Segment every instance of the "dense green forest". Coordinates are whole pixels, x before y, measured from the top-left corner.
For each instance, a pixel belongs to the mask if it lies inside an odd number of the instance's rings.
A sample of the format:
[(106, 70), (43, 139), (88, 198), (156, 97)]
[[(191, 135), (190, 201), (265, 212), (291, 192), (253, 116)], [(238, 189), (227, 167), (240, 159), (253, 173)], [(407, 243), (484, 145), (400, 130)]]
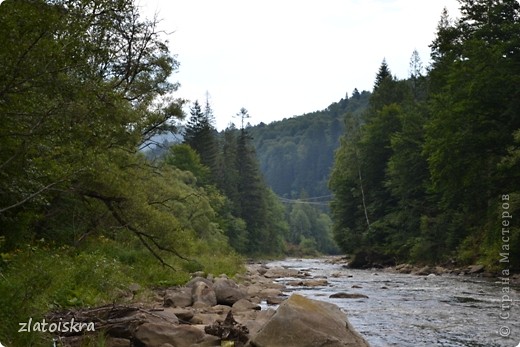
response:
[(334, 153), (338, 147), (340, 138), (344, 131), (344, 125), (343, 118), (346, 113), (358, 114), (366, 109), (370, 95), (367, 91), (359, 92), (356, 88), (350, 97), (347, 96), (339, 101), (331, 104), (326, 109), (271, 123), (267, 125), (262, 123), (250, 129), (262, 171), (267, 182), (277, 195), (287, 198), (300, 198), (302, 194), (306, 194), (310, 197), (330, 196), (328, 185), (329, 175), (334, 162)]
[(346, 130), (337, 154), (329, 186), (335, 195), (332, 204), (335, 240), (346, 253), (358, 253), (365, 258), (432, 263), (458, 262), (463, 263), (481, 262), (495, 268), (505, 264), (512, 268), (520, 269), (520, 228), (507, 216), (519, 216), (520, 209), (520, 5), (517, 1), (461, 1), (461, 18), (453, 21), (446, 11), (442, 14), (431, 49), (432, 64), (425, 72), (417, 52), (413, 54), (410, 64), (410, 78), (401, 81), (392, 76), (389, 66), (384, 61), (379, 69), (367, 111), (361, 114), (347, 113), (345, 120)]

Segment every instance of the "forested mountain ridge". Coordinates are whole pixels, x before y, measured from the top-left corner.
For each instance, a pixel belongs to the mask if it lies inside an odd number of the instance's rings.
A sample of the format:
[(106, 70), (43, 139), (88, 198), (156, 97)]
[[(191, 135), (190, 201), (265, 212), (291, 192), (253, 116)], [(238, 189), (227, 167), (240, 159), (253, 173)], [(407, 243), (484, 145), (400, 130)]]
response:
[(339, 140), (344, 131), (344, 119), (346, 113), (358, 115), (366, 109), (370, 95), (368, 91), (359, 92), (356, 88), (350, 97), (343, 98), (339, 101), (333, 103), (323, 110), (308, 113), (268, 124), (263, 123), (249, 128), (256, 150), (261, 170), (267, 182), (274, 192), (280, 196), (288, 198), (299, 198), (303, 192), (308, 197), (314, 197), (331, 195), (327, 186), (330, 173), (334, 160), (334, 153), (339, 145)]

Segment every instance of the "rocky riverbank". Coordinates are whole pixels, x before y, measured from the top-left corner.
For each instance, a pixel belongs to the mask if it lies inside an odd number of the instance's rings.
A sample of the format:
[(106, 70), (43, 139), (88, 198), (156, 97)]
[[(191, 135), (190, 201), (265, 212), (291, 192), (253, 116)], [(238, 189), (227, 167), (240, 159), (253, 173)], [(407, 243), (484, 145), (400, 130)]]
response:
[[(371, 254), (360, 253), (355, 258), (339, 257), (330, 257), (327, 262), (340, 265), (346, 268), (364, 269), (365, 270), (375, 269), (382, 271), (421, 276), (438, 275), (472, 276), (486, 278), (492, 278), (503, 277), (503, 274), (495, 271), (491, 271), (483, 265), (479, 264), (464, 266), (458, 266), (455, 264), (451, 264), (444, 266), (434, 266), (428, 265), (420, 266), (407, 263), (395, 264), (394, 260), (390, 261), (383, 256)], [(511, 270), (509, 276), (512, 285), (520, 285), (520, 273), (513, 273)]]
[[(346, 346), (368, 346), (367, 342), (353, 329), (344, 313), (336, 305), (311, 299), (295, 294), (289, 297), (282, 293), (288, 288), (274, 280), (281, 278), (293, 278), (293, 285), (313, 287), (327, 285), (327, 278), (312, 278), (304, 271), (279, 267), (268, 267), (262, 264), (249, 264), (246, 273), (231, 279), (224, 275), (218, 277), (196, 273), (192, 280), (184, 286), (157, 290), (154, 302), (143, 304), (112, 305), (94, 309), (50, 314), (47, 318), (49, 322), (68, 321), (74, 318), (76, 322), (94, 322), (97, 335), (101, 332), (106, 335), (106, 347), (172, 347), (215, 346), (283, 347)], [(61, 346), (82, 347), (91, 336), (73, 335), (59, 337)], [(140, 288), (131, 288), (134, 292)]]

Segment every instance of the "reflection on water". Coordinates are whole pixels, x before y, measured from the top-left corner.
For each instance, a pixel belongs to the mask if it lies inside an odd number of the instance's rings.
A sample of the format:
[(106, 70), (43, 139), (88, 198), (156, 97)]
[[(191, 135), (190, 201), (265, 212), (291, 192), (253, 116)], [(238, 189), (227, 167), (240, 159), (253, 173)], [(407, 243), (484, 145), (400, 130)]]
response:
[[(450, 276), (419, 276), (391, 273), (382, 271), (345, 269), (340, 265), (327, 263), (324, 259), (290, 259), (268, 263), (268, 266), (281, 266), (305, 271), (314, 276), (326, 276), (329, 285), (315, 288), (289, 287), (287, 294), (294, 292), (316, 299), (331, 302), (339, 306), (348, 316), (349, 320), (358, 332), (362, 334), (373, 347), (408, 346), (485, 347), (516, 347), (520, 341), (520, 296), (517, 289), (511, 287), (509, 295), (513, 302), (504, 302), (511, 306), (509, 310), (503, 311), (502, 284), (496, 281), (470, 277)], [(367, 295), (369, 299), (332, 299), (328, 296), (338, 292), (358, 293)], [(501, 337), (499, 332), (506, 333), (508, 327), (511, 332), (509, 337)], [(285, 278), (277, 281), (288, 283), (294, 278)], [(501, 319), (505, 312), (510, 314), (509, 319)]]

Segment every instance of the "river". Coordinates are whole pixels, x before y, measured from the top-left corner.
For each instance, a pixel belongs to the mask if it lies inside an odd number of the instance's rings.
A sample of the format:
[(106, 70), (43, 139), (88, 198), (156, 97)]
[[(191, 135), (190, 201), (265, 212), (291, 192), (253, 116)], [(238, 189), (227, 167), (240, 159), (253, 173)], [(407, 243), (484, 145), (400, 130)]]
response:
[[(301, 270), (305, 271), (315, 278), (327, 277), (328, 285), (319, 287), (288, 287), (286, 294), (299, 293), (314, 299), (331, 302), (339, 306), (347, 315), (350, 322), (356, 329), (373, 347), (406, 346), (421, 347), (443, 346), (450, 347), (520, 347), (520, 296), (517, 287), (500, 282), (499, 279), (485, 279), (476, 277), (448, 275), (436, 276), (420, 276), (394, 273), (378, 270), (361, 270), (347, 269), (338, 264), (329, 263), (324, 259), (288, 259), (269, 263), (269, 267), (277, 266)], [(340, 292), (365, 294), (369, 298), (355, 299), (330, 299), (330, 295)], [(286, 284), (295, 278), (282, 278), (277, 281)]]

